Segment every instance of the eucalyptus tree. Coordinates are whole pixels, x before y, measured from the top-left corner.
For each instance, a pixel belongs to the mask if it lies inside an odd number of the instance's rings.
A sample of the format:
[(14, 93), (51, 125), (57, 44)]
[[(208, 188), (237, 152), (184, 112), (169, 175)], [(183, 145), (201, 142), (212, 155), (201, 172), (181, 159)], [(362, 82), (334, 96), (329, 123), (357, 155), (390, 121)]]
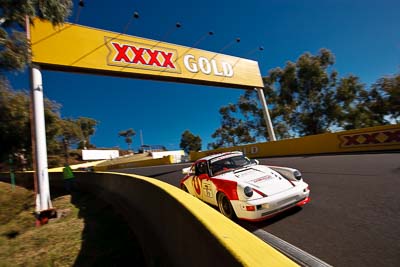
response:
[(117, 134), (121, 137), (124, 137), (126, 142), (128, 146), (128, 150), (131, 150), (131, 144), (133, 143), (132, 136), (133, 138), (136, 134), (136, 132), (131, 128), (128, 129), (123, 131), (121, 131)]
[[(315, 55), (306, 52), (298, 58), (296, 62), (287, 62), (284, 68), (277, 68), (270, 70), (267, 76), (263, 77), (264, 85), (264, 91), (277, 138), (281, 139), (322, 133), (342, 129), (351, 129), (400, 122), (400, 74), (386, 76), (380, 79), (368, 89), (354, 74), (339, 79), (338, 72), (334, 69), (335, 57), (328, 49), (322, 49)], [(209, 148), (214, 148), (248, 143), (261, 138), (268, 140), (267, 131), (263, 117), (263, 113), (257, 103), (257, 94), (253, 91), (246, 91), (235, 104), (230, 104), (220, 109), (221, 119), (221, 125), (211, 136), (217, 140), (213, 143), (209, 144)]]
[(81, 129), (82, 137), (78, 147), (84, 149), (84, 148), (88, 148), (95, 147), (90, 141), (90, 137), (95, 134), (96, 128), (96, 127), (99, 123), (100, 122), (96, 120), (91, 118), (85, 117), (77, 117), (79, 118), (75, 121), (80, 128)]
[(332, 69), (335, 60), (333, 55), (328, 49), (321, 49), (316, 56), (309, 53), (302, 54), (296, 62), (288, 62), (284, 68), (276, 68), (270, 71), (267, 77), (264, 78), (265, 86), (265, 92), (272, 109), (274, 110), (275, 120), (291, 125), (289, 131), (296, 136), (324, 133), (337, 123), (338, 106), (335, 100), (335, 87), (337, 83), (337, 72)]
[(235, 146), (241, 144), (250, 143), (255, 141), (255, 138), (251, 134), (251, 122), (246, 119), (247, 111), (243, 113), (244, 118), (238, 118), (237, 115), (240, 109), (242, 111), (244, 110), (234, 104), (230, 104), (227, 106), (221, 107), (219, 111), (222, 117), (221, 120), (221, 126), (213, 133), (211, 137), (217, 140), (207, 145), (209, 149), (215, 149), (221, 147), (231, 146)]
[(188, 130), (185, 130), (182, 134), (181, 136), (180, 147), (182, 149), (187, 153), (188, 153), (191, 151), (200, 151), (202, 146), (202, 141), (200, 137), (195, 135)]
[(29, 18), (30, 20), (36, 17), (49, 20), (54, 25), (56, 25), (66, 21), (71, 12), (73, 4), (71, 0), (48, 0), (44, 1), (40, 0), (20, 0), (16, 1), (8, 0), (0, 0), (0, 72), (9, 71), (16, 71), (23, 70), (29, 62), (29, 44), (26, 37), (26, 19)]
[(396, 73), (398, 74), (386, 76), (379, 79), (372, 87), (372, 96), (376, 95), (380, 95), (381, 101), (376, 103), (370, 107), (377, 115), (378, 114), (384, 115), (384, 120), (389, 122), (400, 123), (400, 73)]
[[(16, 91), (12, 90), (8, 82), (4, 79), (0, 78), (0, 157), (3, 161), (9, 154), (25, 152), (27, 158), (31, 153), (31, 135), (29, 105), (29, 94), (25, 91), (20, 90)], [(46, 124), (46, 134), (49, 153), (55, 153), (59, 150), (60, 146), (57, 140), (57, 136), (61, 134), (61, 127), (60, 122), (62, 121), (59, 116), (59, 111), (60, 105), (55, 102), (45, 98), (44, 104), (44, 108)]]
[(69, 162), (69, 152), (70, 146), (80, 144), (84, 138), (82, 130), (80, 126), (77, 122), (78, 121), (70, 118), (66, 118), (68, 119), (61, 120), (61, 132), (59, 136), (60, 142), (62, 144), (66, 161), (68, 164)]

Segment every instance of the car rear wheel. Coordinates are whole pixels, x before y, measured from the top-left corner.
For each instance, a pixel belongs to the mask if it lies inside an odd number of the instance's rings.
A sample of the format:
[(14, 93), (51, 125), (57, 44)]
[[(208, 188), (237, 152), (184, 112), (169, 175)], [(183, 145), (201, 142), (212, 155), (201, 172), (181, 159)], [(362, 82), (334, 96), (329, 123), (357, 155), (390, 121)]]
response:
[(224, 193), (219, 193), (218, 196), (218, 207), (221, 213), (225, 216), (232, 220), (236, 218), (236, 215), (230, 202), (230, 201)]

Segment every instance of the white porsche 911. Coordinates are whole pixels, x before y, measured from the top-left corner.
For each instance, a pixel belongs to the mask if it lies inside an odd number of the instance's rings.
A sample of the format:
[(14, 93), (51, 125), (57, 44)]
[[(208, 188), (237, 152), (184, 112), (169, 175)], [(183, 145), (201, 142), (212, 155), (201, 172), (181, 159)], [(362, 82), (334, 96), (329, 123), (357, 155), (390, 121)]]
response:
[(182, 170), (182, 172), (187, 175), (180, 181), (180, 188), (205, 202), (218, 207), (222, 214), (231, 219), (237, 218), (252, 221), (258, 221), (263, 220), (292, 207), (306, 205), (310, 200), (309, 196), (310, 191), (307, 183), (303, 181), (301, 174), (298, 170), (285, 167), (258, 165), (258, 160), (251, 160), (246, 157), (240, 152), (226, 152), (208, 156), (198, 160), (189, 167)]

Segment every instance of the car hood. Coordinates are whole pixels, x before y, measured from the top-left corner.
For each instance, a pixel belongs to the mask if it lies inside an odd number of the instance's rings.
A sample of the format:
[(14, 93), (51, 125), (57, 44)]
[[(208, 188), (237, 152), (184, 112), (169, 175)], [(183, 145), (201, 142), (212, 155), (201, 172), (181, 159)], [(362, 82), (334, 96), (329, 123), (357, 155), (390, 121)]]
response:
[(277, 172), (273, 170), (266, 166), (260, 165), (251, 166), (235, 170), (235, 171), (223, 174), (224, 178), (228, 178), (236, 181), (243, 186), (247, 185), (269, 196), (288, 190), (294, 186), (293, 184), (283, 177)]

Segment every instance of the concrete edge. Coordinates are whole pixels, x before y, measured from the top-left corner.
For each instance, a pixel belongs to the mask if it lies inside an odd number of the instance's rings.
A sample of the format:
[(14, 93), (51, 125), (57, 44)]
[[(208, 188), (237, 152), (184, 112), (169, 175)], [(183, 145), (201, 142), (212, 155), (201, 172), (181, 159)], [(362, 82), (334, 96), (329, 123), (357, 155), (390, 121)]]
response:
[(270, 245), (278, 250), (302, 266), (315, 267), (332, 267), (332, 266), (312, 255), (283, 240), (263, 230), (260, 229), (253, 231), (253, 234), (257, 236), (266, 242)]

